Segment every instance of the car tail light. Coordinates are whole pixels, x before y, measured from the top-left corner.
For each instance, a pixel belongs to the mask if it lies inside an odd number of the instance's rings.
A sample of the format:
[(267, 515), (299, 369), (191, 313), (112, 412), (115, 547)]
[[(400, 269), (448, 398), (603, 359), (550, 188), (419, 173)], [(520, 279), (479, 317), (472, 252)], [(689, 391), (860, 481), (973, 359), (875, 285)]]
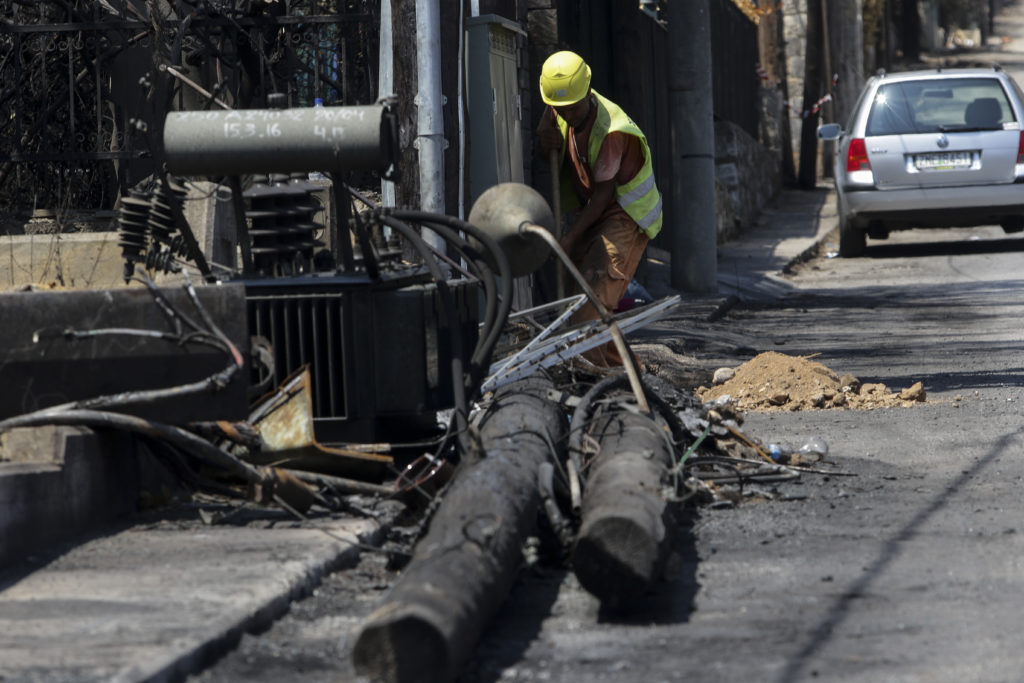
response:
[(1017, 160), (1016, 164), (1024, 164), (1024, 131), (1021, 131), (1019, 139), (1018, 152)]
[[(847, 172), (864, 171), (871, 171), (871, 166), (867, 154), (865, 140), (861, 138), (853, 138), (850, 142), (847, 153), (846, 168)], [(1022, 134), (1022, 145), (1024, 145), (1024, 134)], [(1024, 146), (1019, 153), (1024, 152)]]

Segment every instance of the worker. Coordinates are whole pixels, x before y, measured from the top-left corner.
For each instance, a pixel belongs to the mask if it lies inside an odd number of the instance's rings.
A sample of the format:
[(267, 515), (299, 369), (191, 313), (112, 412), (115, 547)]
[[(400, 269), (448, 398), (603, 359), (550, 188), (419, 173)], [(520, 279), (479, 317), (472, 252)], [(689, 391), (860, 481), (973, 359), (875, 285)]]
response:
[[(637, 269), (649, 240), (657, 235), (662, 225), (662, 199), (655, 183), (650, 149), (643, 133), (620, 107), (591, 88), (591, 69), (579, 55), (569, 50), (553, 53), (545, 62), (540, 75), (541, 98), (547, 105), (537, 129), (539, 151), (547, 158), (557, 151), (562, 209), (574, 212), (570, 227), (560, 239), (560, 244), (606, 308), (615, 311)], [(613, 344), (609, 343), (583, 355), (598, 366), (622, 365), (623, 361)], [(574, 322), (596, 319), (600, 314), (588, 303), (574, 318)]]

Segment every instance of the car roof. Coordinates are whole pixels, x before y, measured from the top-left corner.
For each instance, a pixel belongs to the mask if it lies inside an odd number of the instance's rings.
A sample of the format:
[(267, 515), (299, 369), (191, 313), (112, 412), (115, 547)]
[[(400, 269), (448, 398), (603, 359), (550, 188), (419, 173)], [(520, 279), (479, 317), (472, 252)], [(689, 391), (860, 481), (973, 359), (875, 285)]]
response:
[(996, 66), (986, 68), (973, 67), (951, 68), (940, 68), (906, 71), (891, 73), (882, 73), (872, 77), (872, 81), (885, 82), (895, 82), (926, 79), (933, 79), (968, 77), (1006, 77), (1006, 73)]

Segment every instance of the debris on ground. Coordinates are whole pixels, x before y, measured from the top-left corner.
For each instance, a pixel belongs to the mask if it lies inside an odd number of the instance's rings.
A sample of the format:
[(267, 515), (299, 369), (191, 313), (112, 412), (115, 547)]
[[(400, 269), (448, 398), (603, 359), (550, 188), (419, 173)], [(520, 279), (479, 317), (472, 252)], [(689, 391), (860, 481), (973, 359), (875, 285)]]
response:
[(862, 383), (851, 374), (840, 375), (826, 366), (807, 357), (795, 356), (769, 351), (760, 354), (736, 368), (723, 368), (715, 373), (716, 382), (710, 388), (702, 386), (697, 389), (698, 398), (706, 402), (732, 402), (740, 411), (790, 411), (839, 408), (862, 410), (890, 407), (909, 407), (926, 400), (926, 393), (921, 381), (895, 392), (882, 383)]

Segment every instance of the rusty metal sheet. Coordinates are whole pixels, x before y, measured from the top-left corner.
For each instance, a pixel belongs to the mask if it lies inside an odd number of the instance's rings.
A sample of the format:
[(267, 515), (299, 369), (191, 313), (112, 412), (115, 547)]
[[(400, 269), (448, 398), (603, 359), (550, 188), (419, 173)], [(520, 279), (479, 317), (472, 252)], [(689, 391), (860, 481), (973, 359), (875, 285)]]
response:
[(253, 454), (252, 459), (258, 463), (366, 480), (380, 481), (393, 462), (391, 456), (354, 449), (328, 447), (317, 442), (314, 425), (311, 378), (308, 366), (304, 366), (287, 378), (276, 391), (261, 399), (251, 413), (249, 420), (260, 432), (264, 445), (261, 451)]

